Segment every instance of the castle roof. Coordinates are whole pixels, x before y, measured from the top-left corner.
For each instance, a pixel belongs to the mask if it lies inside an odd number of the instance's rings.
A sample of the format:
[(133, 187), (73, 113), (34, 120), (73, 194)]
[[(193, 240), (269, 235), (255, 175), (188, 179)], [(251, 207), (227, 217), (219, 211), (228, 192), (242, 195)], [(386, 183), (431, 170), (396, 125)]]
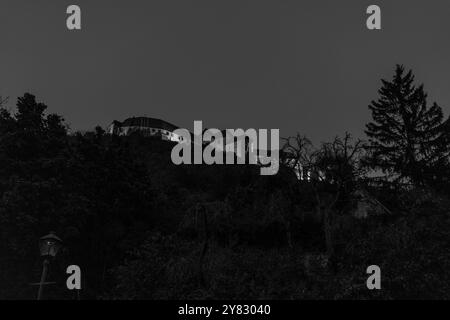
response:
[(142, 127), (157, 128), (169, 131), (173, 131), (177, 129), (178, 127), (170, 123), (160, 119), (145, 117), (134, 117), (124, 120), (121, 124), (120, 122), (120, 126), (125, 127)]

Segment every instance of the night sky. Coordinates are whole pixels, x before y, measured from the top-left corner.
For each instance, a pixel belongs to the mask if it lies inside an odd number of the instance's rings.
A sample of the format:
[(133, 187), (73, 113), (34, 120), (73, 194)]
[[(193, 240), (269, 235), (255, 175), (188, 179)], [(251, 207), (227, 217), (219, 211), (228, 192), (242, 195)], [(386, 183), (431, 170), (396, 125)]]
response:
[[(9, 107), (13, 107), (17, 96), (29, 91), (48, 105), (50, 111), (63, 115), (72, 130), (90, 130), (97, 125), (106, 126), (112, 121), (143, 115), (164, 119), (181, 127), (192, 128), (194, 120), (203, 120), (205, 127), (230, 128), (280, 128), (282, 137), (299, 131), (317, 142), (348, 131), (363, 138), (364, 124), (371, 119), (367, 105), (376, 98), (381, 78), (391, 79), (396, 62), (414, 70), (418, 81), (423, 82), (431, 100), (441, 105), (446, 115), (450, 114), (450, 2), (446, 0), (417, 1), (413, 0), (377, 1), (346, 0), (342, 1), (226, 0), (126, 0), (65, 1), (45, 0), (0, 0), (0, 95), (10, 97)], [(75, 3), (82, 8), (82, 31), (69, 31), (66, 27), (66, 7)], [(366, 27), (366, 8), (373, 3), (382, 8), (382, 31), (369, 31)]]

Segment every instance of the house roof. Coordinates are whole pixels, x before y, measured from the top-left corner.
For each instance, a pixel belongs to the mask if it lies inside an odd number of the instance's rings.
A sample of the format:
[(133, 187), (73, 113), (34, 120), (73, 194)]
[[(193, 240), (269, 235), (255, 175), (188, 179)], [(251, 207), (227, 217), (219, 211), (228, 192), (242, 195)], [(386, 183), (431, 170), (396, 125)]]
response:
[(123, 121), (123, 122), (119, 124), (124, 127), (146, 127), (164, 129), (164, 130), (173, 131), (177, 129), (178, 127), (170, 123), (160, 119), (145, 117), (133, 117), (127, 119)]

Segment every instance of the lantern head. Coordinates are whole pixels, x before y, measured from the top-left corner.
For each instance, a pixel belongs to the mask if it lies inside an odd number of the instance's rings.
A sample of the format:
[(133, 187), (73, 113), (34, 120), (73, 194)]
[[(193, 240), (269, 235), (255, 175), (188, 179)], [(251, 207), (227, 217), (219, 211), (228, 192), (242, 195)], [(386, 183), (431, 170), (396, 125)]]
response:
[(44, 236), (40, 238), (39, 243), (40, 252), (41, 256), (46, 257), (55, 257), (62, 245), (62, 240), (58, 237), (56, 236), (54, 232), (50, 232), (49, 234)]

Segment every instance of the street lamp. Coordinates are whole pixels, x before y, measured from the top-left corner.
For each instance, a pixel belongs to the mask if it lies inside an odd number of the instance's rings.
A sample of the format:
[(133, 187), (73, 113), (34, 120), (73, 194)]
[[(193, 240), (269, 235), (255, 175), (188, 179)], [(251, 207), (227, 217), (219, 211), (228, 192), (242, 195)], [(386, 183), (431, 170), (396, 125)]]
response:
[(50, 232), (49, 234), (44, 236), (40, 238), (39, 243), (40, 252), (41, 256), (48, 258), (49, 257), (55, 257), (62, 245), (62, 240), (57, 236), (56, 236), (54, 232)]
[(44, 236), (40, 238), (39, 243), (39, 247), (41, 256), (44, 257), (42, 274), (41, 276), (41, 280), (39, 284), (39, 289), (38, 293), (37, 300), (41, 300), (43, 291), (43, 286), (48, 283), (45, 282), (47, 276), (48, 270), (48, 266), (50, 262), (49, 259), (55, 257), (59, 250), (62, 246), (62, 240), (57, 236), (56, 236), (54, 232), (50, 232), (49, 234)]

